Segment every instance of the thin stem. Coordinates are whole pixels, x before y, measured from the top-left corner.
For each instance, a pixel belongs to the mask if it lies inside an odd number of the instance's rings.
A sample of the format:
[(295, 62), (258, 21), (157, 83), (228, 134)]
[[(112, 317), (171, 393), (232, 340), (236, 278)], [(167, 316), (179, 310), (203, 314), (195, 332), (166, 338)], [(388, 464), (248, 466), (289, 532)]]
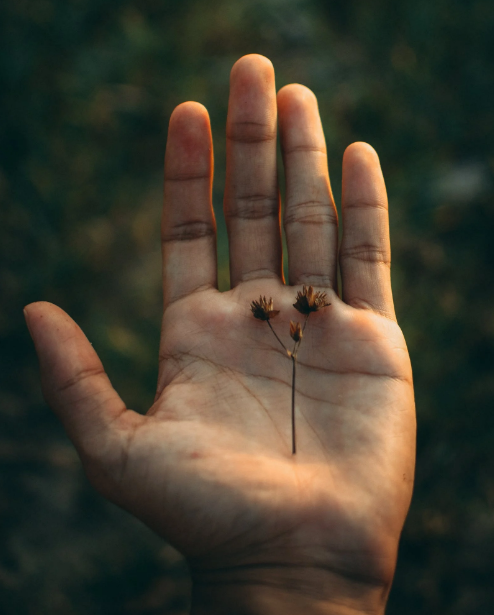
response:
[(269, 319), (266, 321), (270, 328), (273, 333), (280, 344), (288, 355), (290, 356), (290, 353), (286, 347), (276, 333), (273, 328), (269, 320)]
[(296, 354), (292, 354), (292, 407), (291, 411), (292, 429), (292, 454), (296, 454), (296, 440), (295, 417), (295, 392), (296, 370), (296, 361), (297, 359)]
[[(302, 338), (297, 341), (294, 344), (293, 352), (291, 353), (292, 365), (292, 407), (291, 411), (292, 429), (292, 454), (296, 454), (296, 438), (295, 415), (295, 402), (296, 380), (296, 368), (297, 354), (301, 344)], [(304, 331), (310, 314), (310, 313), (306, 315), (304, 323), (302, 330), (302, 335)]]

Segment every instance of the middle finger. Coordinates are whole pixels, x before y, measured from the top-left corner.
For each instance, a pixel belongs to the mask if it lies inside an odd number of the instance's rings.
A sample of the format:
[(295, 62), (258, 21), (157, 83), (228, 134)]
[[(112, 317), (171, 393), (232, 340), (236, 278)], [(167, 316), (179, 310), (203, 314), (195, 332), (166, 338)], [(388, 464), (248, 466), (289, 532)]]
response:
[(243, 281), (254, 279), (282, 277), (280, 214), (276, 153), (277, 113), (274, 71), (271, 63), (267, 58), (257, 55), (248, 55), (237, 61), (232, 70), (227, 125), (227, 160), (224, 208), (228, 231), (230, 250), (230, 275), (232, 287)]

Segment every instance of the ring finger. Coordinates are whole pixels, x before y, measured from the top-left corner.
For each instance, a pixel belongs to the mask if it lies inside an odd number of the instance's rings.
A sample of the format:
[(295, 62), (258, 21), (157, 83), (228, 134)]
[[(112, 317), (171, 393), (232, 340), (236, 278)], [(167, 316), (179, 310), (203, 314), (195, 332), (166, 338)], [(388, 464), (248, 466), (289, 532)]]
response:
[(289, 281), (291, 285), (310, 284), (315, 286), (336, 288), (336, 275), (338, 228), (337, 215), (330, 184), (327, 166), (326, 146), (316, 98), (308, 88), (297, 84), (292, 84), (281, 89), (278, 95), (278, 103), (280, 134), (286, 181), (286, 199), (284, 223), (288, 249)]

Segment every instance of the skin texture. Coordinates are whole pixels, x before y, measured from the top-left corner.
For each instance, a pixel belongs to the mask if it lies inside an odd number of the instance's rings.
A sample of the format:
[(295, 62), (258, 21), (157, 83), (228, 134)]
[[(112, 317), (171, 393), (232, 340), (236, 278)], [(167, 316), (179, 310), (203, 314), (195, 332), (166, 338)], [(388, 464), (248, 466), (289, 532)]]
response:
[[(343, 157), (343, 239), (338, 254), (337, 219), (327, 171), (325, 142), (314, 94), (301, 85), (287, 85), (276, 96), (273, 67), (265, 57), (250, 54), (233, 66), (227, 126), (227, 169), (224, 208), (230, 240), (231, 291), (219, 293), (216, 287), (216, 239), (211, 197), (213, 166), (212, 143), (207, 110), (196, 102), (179, 105), (171, 115), (165, 163), (165, 195), (162, 227), (164, 307), (157, 398), (145, 417), (127, 409), (111, 385), (96, 354), (79, 327), (59, 307), (41, 302), (26, 307), (26, 319), (40, 359), (43, 392), (76, 446), (90, 480), (101, 493), (139, 518), (185, 554), (193, 579), (192, 613), (207, 613), (383, 613), (395, 569), (398, 541), (411, 499), (415, 451), (415, 419), (411, 368), (405, 341), (395, 319), (390, 282), (390, 256), (386, 190), (377, 155), (367, 143), (353, 143)], [(262, 294), (274, 298), (275, 309), (282, 311), (271, 324), (288, 346), (290, 320), (303, 320), (292, 305), (303, 283), (326, 292), (332, 305), (310, 316), (297, 359), (297, 455), (291, 455), (291, 363), (265, 323), (253, 318), (249, 305)], [(277, 121), (287, 179), (285, 223), (289, 262), (289, 286), (283, 282), (279, 200), (276, 165)], [(342, 298), (335, 291), (337, 267), (342, 273)]]

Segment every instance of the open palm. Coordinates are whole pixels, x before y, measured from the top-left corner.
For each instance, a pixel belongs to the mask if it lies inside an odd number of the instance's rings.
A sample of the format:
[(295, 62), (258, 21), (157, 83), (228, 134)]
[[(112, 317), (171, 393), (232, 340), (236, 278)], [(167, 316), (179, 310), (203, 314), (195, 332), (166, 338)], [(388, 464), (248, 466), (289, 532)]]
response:
[[(382, 608), (393, 576), (398, 542), (410, 500), (413, 477), (415, 424), (411, 371), (405, 343), (394, 316), (389, 273), (389, 241), (386, 194), (377, 156), (370, 146), (355, 143), (346, 150), (343, 165), (343, 241), (338, 259), (337, 220), (327, 172), (324, 138), (314, 95), (301, 85), (286, 86), (276, 96), (272, 65), (262, 56), (245, 56), (233, 67), (230, 93), (225, 211), (230, 241), (231, 291), (220, 293), (216, 287), (215, 223), (211, 205), (212, 147), (207, 111), (195, 102), (179, 106), (171, 117), (165, 167), (165, 201), (163, 224), (164, 311), (157, 399), (145, 417), (127, 409), (111, 386), (94, 351), (76, 324), (62, 310), (44, 302), (27, 307), (27, 320), (40, 357), (44, 391), (78, 449), (91, 481), (102, 493), (133, 513), (177, 547), (188, 559), (196, 585), (266, 584), (301, 579), (307, 587), (322, 573), (330, 590), (348, 605), (356, 586), (371, 599), (373, 613)], [(261, 295), (272, 297), (280, 314), (271, 323), (284, 344), (289, 345), (289, 322), (301, 317), (292, 305), (302, 284), (311, 284), (328, 295), (331, 306), (310, 315), (298, 355), (296, 398), (297, 454), (291, 452), (291, 362), (265, 322), (254, 319), (249, 304)], [(277, 110), (286, 177), (285, 229), (288, 247), (290, 286), (283, 283), (276, 160)], [(335, 291), (338, 266), (342, 277), (342, 300)]]

